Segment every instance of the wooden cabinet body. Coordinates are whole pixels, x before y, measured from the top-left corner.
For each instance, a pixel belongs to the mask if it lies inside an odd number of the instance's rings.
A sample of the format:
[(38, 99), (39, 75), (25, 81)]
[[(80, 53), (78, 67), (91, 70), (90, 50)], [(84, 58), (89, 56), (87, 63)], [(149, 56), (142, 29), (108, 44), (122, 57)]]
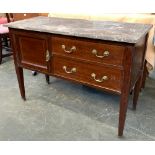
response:
[[(131, 76), (130, 90), (133, 88), (138, 77), (142, 70), (143, 61), (145, 46), (145, 36), (141, 41), (140, 45), (135, 45), (123, 44), (111, 42), (107, 42), (90, 39), (86, 39), (73, 37), (45, 34), (47, 33), (42, 33), (26, 31), (11, 30), (14, 35), (14, 39), (16, 42), (16, 52), (18, 64), (23, 67), (39, 71), (53, 75), (59, 76), (63, 78), (67, 78), (78, 82), (83, 83), (108, 90), (121, 95), (122, 82), (124, 78), (127, 60), (133, 62), (132, 66), (130, 66), (130, 72), (127, 74)], [(98, 55), (102, 55), (103, 51), (109, 50), (109, 55), (101, 58), (91, 52), (95, 49), (98, 51)], [(73, 68), (77, 68), (75, 73), (69, 73), (65, 72)], [(69, 54), (69, 52), (74, 45), (77, 49)], [(103, 82), (100, 82), (103, 76), (107, 76), (108, 78), (107, 80), (103, 80)], [(47, 54), (49, 54), (50, 60), (46, 61)], [(92, 73), (96, 74), (95, 79), (91, 75)], [(61, 47), (65, 44), (65, 49)], [(66, 66), (66, 71), (62, 67)]]
[(134, 89), (135, 93), (134, 94), (133, 106), (136, 107), (139, 91), (141, 86), (142, 72), (144, 67), (145, 47), (146, 43), (147, 35), (141, 38), (137, 44), (126, 43), (107, 41), (103, 41), (96, 39), (92, 39), (69, 36), (40, 32), (16, 29), (10, 28), (10, 33), (12, 41), (12, 45), (14, 53), (14, 57), (16, 69), (19, 85), (21, 91), (21, 95), (25, 100), (25, 93), (23, 77), (23, 68), (33, 70), (53, 76), (59, 77), (68, 80), (74, 81), (78, 83), (90, 86), (106, 91), (113, 93), (119, 94), (121, 96), (120, 101), (120, 107), (119, 124), (118, 135), (122, 137), (123, 133), (124, 125), (128, 102), (128, 98), (130, 91)]

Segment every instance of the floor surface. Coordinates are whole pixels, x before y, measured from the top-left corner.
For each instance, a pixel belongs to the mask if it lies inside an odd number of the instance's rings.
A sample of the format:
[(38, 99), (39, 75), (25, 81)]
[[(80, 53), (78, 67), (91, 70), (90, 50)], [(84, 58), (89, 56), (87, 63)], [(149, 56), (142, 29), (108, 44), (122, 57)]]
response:
[(0, 66), (0, 140), (9, 140), (13, 141), (20, 140), (60, 140), (129, 140), (155, 140), (155, 80), (147, 79), (146, 87), (140, 94), (136, 112), (132, 110), (132, 96), (130, 97), (125, 128), (123, 137), (121, 138), (117, 137), (117, 132), (119, 104), (119, 96), (110, 94), (74, 83), (52, 77), (50, 79), (51, 83), (49, 85), (45, 82), (45, 78), (43, 74), (38, 74), (36, 77), (32, 76), (31, 71), (24, 70), (27, 101), (23, 101), (20, 96), (18, 85), (13, 63), (12, 58), (6, 58)]

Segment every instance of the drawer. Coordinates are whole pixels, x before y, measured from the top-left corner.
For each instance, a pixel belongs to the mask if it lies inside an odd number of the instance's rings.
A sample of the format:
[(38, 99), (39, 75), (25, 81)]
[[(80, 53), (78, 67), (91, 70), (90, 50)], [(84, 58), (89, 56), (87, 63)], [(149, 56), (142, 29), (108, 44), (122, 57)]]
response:
[(70, 38), (72, 37), (54, 36), (56, 37), (52, 37), (52, 52), (55, 54), (57, 54), (72, 57), (82, 59), (89, 61), (91, 61), (108, 64), (119, 66), (122, 66), (124, 50), (125, 50), (125, 47), (123, 46), (118, 45), (114, 44), (102, 43), (101, 41), (99, 42), (94, 42), (90, 40), (82, 39)]
[(68, 79), (80, 82), (86, 84), (114, 91), (117, 91), (119, 94), (121, 91), (122, 71), (121, 70), (110, 67), (106, 67), (101, 65), (94, 65), (87, 63), (82, 63), (79, 61), (74, 61), (76, 60), (72, 59), (73, 60), (59, 56), (54, 56), (53, 59), (53, 69), (54, 75), (60, 76)]

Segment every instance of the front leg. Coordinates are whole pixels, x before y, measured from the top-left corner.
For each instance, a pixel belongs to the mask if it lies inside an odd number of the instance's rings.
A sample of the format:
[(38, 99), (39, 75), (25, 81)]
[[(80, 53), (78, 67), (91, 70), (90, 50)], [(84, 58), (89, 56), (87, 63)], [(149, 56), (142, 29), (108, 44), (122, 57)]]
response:
[(120, 101), (120, 105), (119, 120), (118, 135), (118, 136), (122, 136), (123, 134), (124, 127), (125, 125), (126, 115), (128, 104), (129, 90), (124, 90), (124, 92), (122, 92)]
[(19, 67), (16, 65), (15, 66), (16, 72), (19, 86), (20, 91), (21, 95), (21, 97), (24, 99), (22, 100), (26, 100), (25, 93), (24, 79), (23, 72), (23, 68)]
[(50, 79), (49, 75), (45, 74), (45, 76), (47, 84), (50, 84)]
[(118, 136), (122, 136), (123, 134), (124, 127), (125, 125), (126, 115), (128, 104), (128, 100), (130, 92), (131, 75), (132, 58), (132, 48), (128, 47), (130, 48), (127, 48), (124, 56), (124, 68), (122, 82), (121, 92), (120, 105), (119, 119), (118, 132)]

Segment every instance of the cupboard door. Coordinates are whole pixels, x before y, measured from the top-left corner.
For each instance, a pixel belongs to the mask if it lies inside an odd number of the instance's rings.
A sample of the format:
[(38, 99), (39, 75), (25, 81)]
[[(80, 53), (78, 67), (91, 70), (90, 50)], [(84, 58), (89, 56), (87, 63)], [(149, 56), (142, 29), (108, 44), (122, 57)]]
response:
[(48, 40), (46, 35), (42, 35), (38, 33), (32, 34), (34, 33), (24, 32), (22, 33), (20, 33), (16, 34), (16, 43), (17, 47), (16, 48), (16, 52), (19, 54), (16, 54), (18, 63), (24, 67), (27, 68), (34, 70), (39, 71), (47, 72), (48, 70), (48, 63), (47, 56), (49, 57), (50, 54), (48, 50)]

